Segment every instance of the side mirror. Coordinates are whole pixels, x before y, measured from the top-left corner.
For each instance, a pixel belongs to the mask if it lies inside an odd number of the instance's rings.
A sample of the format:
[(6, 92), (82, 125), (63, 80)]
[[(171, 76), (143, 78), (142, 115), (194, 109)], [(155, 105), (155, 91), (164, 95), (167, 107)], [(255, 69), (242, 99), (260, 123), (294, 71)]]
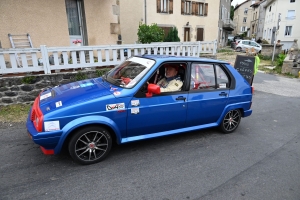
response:
[(160, 94), (160, 87), (158, 85), (154, 84), (148, 84), (148, 92), (146, 93), (146, 97), (152, 97), (152, 94)]

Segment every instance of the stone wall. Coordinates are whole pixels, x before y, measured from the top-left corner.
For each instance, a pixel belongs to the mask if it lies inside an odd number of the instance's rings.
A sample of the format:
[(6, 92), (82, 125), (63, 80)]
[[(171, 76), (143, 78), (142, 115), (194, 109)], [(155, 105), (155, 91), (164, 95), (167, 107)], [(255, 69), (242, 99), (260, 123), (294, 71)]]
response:
[[(261, 54), (264, 56), (267, 56), (272, 57), (274, 48), (274, 45), (272, 44), (261, 44), (262, 46)], [(281, 43), (280, 45), (276, 45), (275, 50), (275, 52), (274, 57), (275, 57), (282, 52), (282, 46), (283, 46)]]
[(68, 83), (83, 79), (94, 78), (101, 76), (105, 70), (86, 70), (82, 71), (69, 72), (45, 75), (46, 74), (38, 75), (32, 75), (9, 77), (0, 77), (0, 106), (12, 104), (28, 104), (32, 103), (41, 91), (46, 88)]
[(288, 55), (287, 55), (284, 61), (282, 67), (282, 71), (280, 72), (284, 74), (288, 73), (298, 77), (299, 75), (300, 69), (300, 65), (299, 63), (295, 63), (294, 60), (290, 60)]

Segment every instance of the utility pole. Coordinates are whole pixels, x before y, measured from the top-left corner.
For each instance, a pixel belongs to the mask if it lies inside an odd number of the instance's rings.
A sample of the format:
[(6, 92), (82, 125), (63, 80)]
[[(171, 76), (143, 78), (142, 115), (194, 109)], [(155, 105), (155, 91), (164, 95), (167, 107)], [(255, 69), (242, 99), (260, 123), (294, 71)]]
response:
[(274, 41), (274, 45), (272, 57), (272, 65), (273, 65), (275, 50), (276, 45), (277, 35), (279, 30), (281, 18), (281, 13), (279, 13), (278, 16), (278, 20), (276, 29)]

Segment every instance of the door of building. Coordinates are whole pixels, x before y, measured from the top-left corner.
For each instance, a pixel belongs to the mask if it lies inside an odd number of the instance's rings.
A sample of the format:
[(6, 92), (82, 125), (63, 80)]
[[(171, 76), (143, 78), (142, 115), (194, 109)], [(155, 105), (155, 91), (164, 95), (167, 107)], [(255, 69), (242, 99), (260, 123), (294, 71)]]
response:
[(186, 42), (190, 41), (190, 28), (184, 28), (184, 41)]
[(65, 0), (67, 17), (68, 23), (69, 36), (70, 40), (70, 45), (72, 46), (76, 45), (73, 41), (77, 40), (81, 40), (81, 43), (77, 45), (87, 45), (86, 28), (85, 17), (83, 0)]

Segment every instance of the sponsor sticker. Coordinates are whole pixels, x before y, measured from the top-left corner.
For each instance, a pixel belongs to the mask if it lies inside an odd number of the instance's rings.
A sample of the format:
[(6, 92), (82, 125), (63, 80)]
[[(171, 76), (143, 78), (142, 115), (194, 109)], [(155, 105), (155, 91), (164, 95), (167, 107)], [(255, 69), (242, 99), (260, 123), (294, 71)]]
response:
[(121, 110), (125, 109), (125, 104), (123, 103), (120, 103), (116, 104), (107, 104), (106, 107), (107, 112), (108, 111), (117, 110)]
[(131, 103), (132, 106), (139, 106), (140, 104), (139, 100), (132, 100)]
[(44, 122), (45, 131), (49, 131), (47, 132), (52, 131), (60, 130), (60, 126), (59, 121), (47, 121), (49, 122)]
[(56, 105), (56, 107), (61, 107), (62, 106), (62, 102), (60, 101), (59, 101), (55, 103)]
[(76, 89), (81, 87), (78, 85), (70, 87), (70, 89)]
[(40, 100), (47, 99), (45, 98), (51, 97), (51, 92), (45, 94), (41, 96), (40, 95)]
[(80, 87), (83, 87), (81, 88), (90, 86), (95, 85), (93, 83), (89, 82), (90, 83), (86, 83), (80, 84)]
[(121, 94), (121, 92), (117, 91), (116, 90), (113, 94), (117, 96)]
[(226, 88), (226, 84), (224, 83), (220, 84), (219, 83), (219, 88)]
[(138, 114), (139, 112), (139, 108), (131, 108), (131, 114)]

